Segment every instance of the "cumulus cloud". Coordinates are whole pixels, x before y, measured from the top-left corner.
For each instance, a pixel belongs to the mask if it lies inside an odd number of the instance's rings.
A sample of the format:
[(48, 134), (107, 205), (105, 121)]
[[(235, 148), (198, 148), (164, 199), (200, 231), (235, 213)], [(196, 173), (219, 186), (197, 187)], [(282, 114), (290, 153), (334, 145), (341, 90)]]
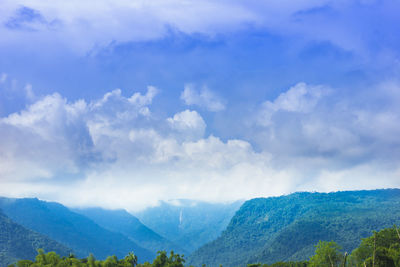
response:
[[(345, 98), (340, 96), (341, 92), (325, 86), (316, 86), (299, 83), (281, 94), (275, 99), (271, 101), (265, 101), (260, 107), (256, 118), (257, 132), (253, 132), (257, 143), (275, 155), (280, 164), (306, 164), (314, 162), (318, 165), (311, 164), (312, 168), (344, 168), (368, 162), (389, 162), (394, 166), (399, 163), (395, 160), (399, 155), (400, 141), (394, 137), (400, 134), (400, 114), (397, 106), (399, 99), (395, 97), (392, 89), (388, 90), (388, 86), (393, 87), (393, 84), (384, 84), (376, 85), (360, 94), (349, 95)], [(367, 94), (372, 94), (368, 98), (362, 98)], [(379, 97), (380, 101), (374, 102)]]
[[(2, 169), (0, 167), (0, 175), (5, 179), (22, 179), (51, 178), (70, 174), (81, 175), (83, 171), (89, 168), (91, 163), (110, 160), (118, 153), (110, 147), (118, 142), (112, 139), (119, 137), (119, 145), (123, 146), (124, 135), (128, 130), (129, 125), (123, 126), (150, 115), (146, 105), (151, 103), (156, 91), (155, 87), (149, 87), (147, 93), (143, 95), (136, 93), (130, 98), (123, 97), (120, 90), (115, 90), (104, 95), (102, 99), (87, 103), (83, 99), (70, 103), (59, 94), (48, 95), (35, 102), (26, 109), (18, 113), (14, 113), (0, 119), (0, 127), (2, 135), (1, 146)], [(17, 167), (25, 163), (29, 163), (27, 167)], [(127, 133), (125, 139), (128, 140)]]
[(304, 83), (298, 83), (287, 91), (279, 95), (273, 102), (269, 101), (264, 102), (262, 106), (259, 119), (259, 123), (264, 126), (268, 126), (272, 121), (272, 116), (276, 113), (281, 111), (286, 112), (309, 113), (313, 111), (318, 102), (321, 97), (329, 93), (328, 89), (321, 86), (308, 86)]
[(187, 105), (194, 105), (207, 109), (207, 110), (215, 112), (220, 111), (225, 109), (225, 106), (223, 102), (216, 94), (206, 87), (201, 88), (201, 90), (199, 91), (195, 89), (193, 85), (189, 84), (185, 86), (184, 90), (181, 94), (181, 98), (185, 103)]
[[(105, 94), (102, 98), (88, 102), (81, 100), (71, 102), (58, 94), (46, 95), (19, 112), (0, 118), (0, 194), (8, 196), (34, 196), (57, 201), (74, 206), (100, 206), (114, 208), (140, 209), (161, 199), (188, 198), (212, 201), (226, 201), (244, 198), (285, 194), (299, 190), (315, 190), (326, 191), (350, 189), (369, 189), (381, 187), (398, 187), (400, 182), (398, 169), (400, 123), (398, 103), (396, 84), (384, 84), (376, 88), (380, 96), (388, 99), (383, 106), (367, 109), (368, 103), (351, 99), (336, 98), (332, 88), (299, 83), (273, 99), (263, 102), (256, 114), (251, 139), (223, 139), (214, 135), (204, 136), (206, 122), (196, 110), (184, 110), (165, 117), (153, 114), (151, 103), (158, 90), (150, 86), (146, 93), (136, 93), (126, 98), (119, 89)], [(258, 143), (260, 149), (253, 148)]]
[[(218, 201), (223, 201), (268, 193), (273, 194), (290, 191), (291, 187), (290, 182), (272, 184), (274, 177), (282, 177), (282, 181), (289, 179), (285, 172), (273, 170), (267, 165), (271, 158), (268, 153), (259, 153), (254, 151), (251, 144), (243, 140), (234, 139), (224, 141), (214, 136), (204, 137), (206, 123), (199, 113), (193, 110), (185, 110), (166, 118), (159, 118), (150, 112), (150, 105), (157, 90), (150, 86), (146, 94), (135, 93), (132, 97), (124, 97), (119, 89), (105, 94), (102, 98), (89, 102), (82, 100), (70, 102), (58, 94), (48, 95), (38, 100), (20, 112), (1, 118), (0, 129), (2, 134), (0, 159), (0, 194), (11, 196), (35, 196), (58, 201), (71, 205), (99, 205), (109, 207), (122, 207), (130, 209), (138, 209), (158, 200), (182, 197)], [(142, 113), (143, 108), (148, 108), (149, 112)]]
[(0, 127), (2, 135), (1, 142), (1, 152), (0, 156), (1, 160), (0, 175), (3, 180), (11, 180), (45, 178), (50, 178), (57, 174), (62, 175), (66, 173), (71, 173), (75, 174), (79, 172), (80, 165), (85, 163), (85, 159), (91, 157), (93, 147), (89, 133), (85, 127), (85, 123), (82, 117), (86, 111), (86, 104), (82, 101), (78, 101), (69, 105), (58, 93), (44, 97), (19, 113), (12, 114), (0, 120)]
[(203, 137), (206, 128), (206, 124), (201, 116), (195, 111), (186, 110), (175, 114), (172, 118), (167, 118), (167, 122), (168, 122), (171, 128), (181, 133), (184, 138), (197, 139)]

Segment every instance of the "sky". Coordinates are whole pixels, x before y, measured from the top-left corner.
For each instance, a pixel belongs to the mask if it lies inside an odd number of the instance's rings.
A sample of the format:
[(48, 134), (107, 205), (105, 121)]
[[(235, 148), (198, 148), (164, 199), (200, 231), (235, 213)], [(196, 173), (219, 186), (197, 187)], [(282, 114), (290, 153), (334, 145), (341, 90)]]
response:
[(400, 26), (400, 2), (396, 0), (300, 0), (296, 1), (282, 0), (96, 0), (78, 1), (0, 0), (0, 195), (11, 197), (37, 197), (75, 207), (100, 206), (106, 208), (123, 208), (133, 211), (157, 204), (159, 200), (190, 199), (218, 202), (282, 195), (298, 191), (322, 191), (353, 190), (400, 187)]

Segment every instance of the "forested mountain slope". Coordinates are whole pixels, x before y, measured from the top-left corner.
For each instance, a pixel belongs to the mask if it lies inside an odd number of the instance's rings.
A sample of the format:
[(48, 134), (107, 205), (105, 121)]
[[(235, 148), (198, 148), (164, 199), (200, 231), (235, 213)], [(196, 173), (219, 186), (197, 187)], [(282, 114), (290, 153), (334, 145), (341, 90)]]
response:
[(159, 206), (153, 207), (134, 214), (146, 225), (169, 240), (191, 252), (206, 243), (218, 237), (228, 224), (230, 220), (243, 202), (237, 201), (233, 203), (225, 204), (210, 203), (191, 200), (175, 200), (171, 202), (161, 202)]
[(87, 208), (85, 209), (74, 209), (72, 210), (83, 215), (91, 219), (102, 227), (111, 231), (123, 234), (141, 246), (149, 250), (154, 252), (154, 254), (161, 250), (171, 251), (172, 250), (177, 253), (186, 254), (187, 252), (182, 248), (163, 237), (158, 234), (140, 222), (138, 218), (129, 213), (125, 210), (108, 210), (100, 208)]
[(37, 249), (42, 248), (48, 251), (54, 251), (63, 256), (68, 256), (72, 251), (72, 250), (61, 244), (45, 236), (30, 230), (14, 222), (9, 218), (0, 210), (0, 266), (6, 266), (21, 259), (34, 259), (37, 254)]
[(217, 266), (221, 263), (224, 267), (235, 266), (244, 266), (248, 263), (254, 263), (258, 262), (269, 263), (283, 261), (308, 259), (314, 252), (315, 246), (319, 240), (333, 240), (342, 246), (344, 250), (350, 252), (359, 245), (361, 239), (371, 235), (371, 231), (393, 226), (393, 224), (400, 224), (400, 189), (390, 189), (386, 190), (355, 191), (328, 193), (295, 193), (287, 196), (253, 199), (244, 203), (232, 219), (227, 228), (220, 237), (197, 250), (190, 257), (188, 263), (200, 267), (203, 263), (209, 266)]
[(119, 257), (123, 257), (133, 250), (142, 260), (151, 260), (155, 255), (151, 252), (141, 247), (134, 242), (123, 235), (106, 230), (88, 218), (82, 215), (71, 211), (63, 205), (53, 202), (47, 202), (29, 198), (20, 199), (0, 198), (0, 208), (9, 218), (25, 227), (46, 235), (55, 240), (73, 249), (76, 254), (81, 257), (87, 256), (92, 252), (99, 259), (107, 257), (109, 255), (115, 255)]

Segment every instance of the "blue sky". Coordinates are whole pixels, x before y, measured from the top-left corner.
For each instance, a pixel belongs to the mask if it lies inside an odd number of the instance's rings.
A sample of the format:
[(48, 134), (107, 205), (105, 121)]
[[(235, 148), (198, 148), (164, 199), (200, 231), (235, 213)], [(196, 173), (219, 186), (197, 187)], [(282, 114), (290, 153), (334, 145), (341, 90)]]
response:
[(0, 194), (15, 197), (34, 196), (75, 206), (100, 206), (133, 210), (156, 204), (159, 199), (191, 198), (212, 201), (229, 201), (251, 197), (279, 195), (301, 190), (325, 191), (400, 187), (400, 27), (400, 4), (396, 1), (353, 0), (347, 1), (211, 1), (145, 0), (89, 1), (2, 1), (0, 12)]

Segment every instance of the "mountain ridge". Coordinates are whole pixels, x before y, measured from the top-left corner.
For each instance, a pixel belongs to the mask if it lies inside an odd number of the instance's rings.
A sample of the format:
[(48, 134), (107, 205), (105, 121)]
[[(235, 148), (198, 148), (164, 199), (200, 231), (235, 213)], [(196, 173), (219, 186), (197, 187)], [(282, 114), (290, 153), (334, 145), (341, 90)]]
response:
[(284, 196), (267, 198), (258, 198), (246, 201), (236, 213), (221, 236), (198, 249), (188, 258), (188, 263), (198, 267), (204, 264), (214, 266), (221, 264), (225, 266), (240, 266), (255, 262), (271, 263), (280, 261), (301, 260), (307, 259), (312, 253), (316, 244), (319, 240), (335, 240), (349, 252), (357, 246), (361, 238), (369, 236), (372, 230), (378, 230), (400, 222), (400, 189), (383, 189), (381, 190), (345, 191), (330, 193), (321, 193), (299, 192)]
[(74, 251), (66, 247), (62, 244), (49, 238), (49, 237), (33, 231), (22, 226), (13, 221), (4, 214), (0, 208), (0, 266), (6, 266), (22, 259), (27, 259), (31, 260), (35, 258), (37, 249), (41, 248), (50, 251), (54, 251), (62, 256), (66, 256)]
[(122, 234), (126, 236), (143, 247), (155, 253), (162, 250), (170, 251), (172, 250), (177, 253), (183, 254), (187, 254), (187, 251), (152, 230), (142, 223), (133, 215), (123, 209), (113, 210), (109, 210), (101, 208), (83, 208), (77, 209), (73, 209), (73, 211), (83, 215), (91, 219), (105, 229)]
[(220, 203), (214, 203), (185, 199), (177, 199), (168, 201), (160, 201), (159, 205), (155, 207), (151, 207), (140, 212), (134, 213), (143, 223), (155, 231), (168, 239), (184, 248), (190, 253), (202, 245), (218, 237), (228, 224), (233, 215), (239, 208), (243, 201), (239, 200), (228, 204)]
[(150, 260), (154, 257), (153, 253), (141, 247), (134, 242), (123, 235), (106, 230), (88, 218), (80, 214), (76, 213), (59, 203), (43, 201), (36, 198), (15, 198), (15, 199), (0, 197), (0, 207), (6, 215), (14, 221), (27, 228), (47, 236), (73, 249), (76, 254), (81, 257), (87, 256), (92, 253), (99, 258), (104, 258), (111, 254), (115, 254), (119, 257), (123, 257), (133, 250), (139, 256), (141, 260)]

